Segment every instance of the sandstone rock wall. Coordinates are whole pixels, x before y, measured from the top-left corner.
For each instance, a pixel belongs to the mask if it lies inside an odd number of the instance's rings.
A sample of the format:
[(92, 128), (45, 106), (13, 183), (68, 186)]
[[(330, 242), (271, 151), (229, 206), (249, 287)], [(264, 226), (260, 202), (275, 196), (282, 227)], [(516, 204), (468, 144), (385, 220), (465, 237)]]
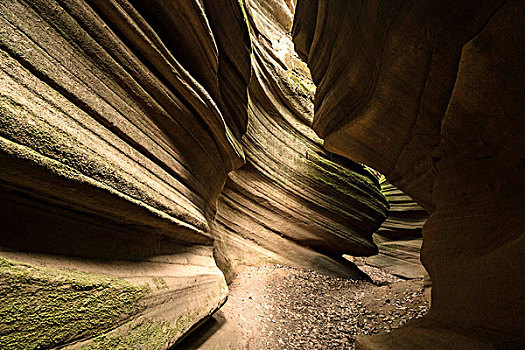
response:
[[(224, 277), (213, 261), (210, 225), (215, 213), (216, 202), (228, 172), (242, 165), (245, 160), (239, 138), (246, 128), (251, 45), (243, 10), (237, 1), (31, 0), (8, 0), (0, 2), (0, 198), (1, 216), (0, 243), (2, 260), (1, 307), (2, 330), (0, 348), (65, 347), (112, 348), (121, 339), (126, 339), (124, 348), (166, 348), (224, 302), (227, 291)], [(132, 300), (133, 306), (103, 322), (84, 322), (82, 310), (53, 301), (53, 293), (72, 295), (72, 304), (103, 312), (95, 295), (107, 290), (107, 296), (116, 295), (124, 302)], [(33, 297), (42, 301), (43, 318), (32, 320), (34, 304), (22, 302)], [(5, 319), (13, 307), (21, 314)], [(11, 288), (5, 281), (19, 283), (19, 288)], [(12, 304), (13, 300), (21, 300), (20, 308)], [(64, 308), (72, 312), (62, 317)], [(94, 278), (92, 271), (103, 275)], [(78, 287), (72, 280), (80, 279)]]
[(525, 49), (525, 7), (523, 1), (347, 1), (298, 1), (294, 27), (294, 41), (299, 52), (306, 57), (316, 86), (314, 130), (324, 139), (327, 149), (372, 166), (431, 213), (423, 229), (422, 261), (432, 280), (432, 308), (426, 317), (388, 335), (358, 339), (358, 347), (365, 349), (411, 349), (430, 348), (449, 349), (522, 348), (525, 343), (525, 303), (522, 296), (525, 283), (525, 265), (521, 263), (525, 244), (523, 229), (525, 222), (525, 143), (525, 69), (524, 65)]
[(253, 70), (249, 90), (249, 118), (248, 129), (242, 143), (247, 161), (245, 166), (229, 175), (218, 205), (216, 256), (228, 279), (232, 278), (237, 265), (275, 263), (310, 268), (342, 276), (357, 276), (360, 272), (343, 259), (341, 254), (370, 255), (378, 251), (370, 237), (385, 218), (388, 206), (373, 175), (361, 165), (326, 152), (322, 147), (322, 142), (309, 127), (313, 117), (312, 100), (315, 88), (305, 64), (294, 52), (290, 34), (294, 8), (293, 1), (246, 0), (246, 6), (253, 46)]
[[(359, 271), (340, 258), (344, 252), (367, 256), (377, 251), (370, 236), (385, 218), (388, 206), (374, 177), (362, 166), (323, 151), (321, 140), (311, 130), (313, 85), (305, 64), (295, 55), (290, 35), (294, 1), (251, 1), (88, 0), (6, 0), (0, 4), (0, 254), (2, 332), (0, 342), (2, 348), (52, 347), (79, 348), (137, 348), (160, 349), (171, 346), (224, 303), (228, 292), (224, 277), (214, 261), (212, 242), (217, 238), (215, 256), (229, 278), (236, 264), (276, 262), (355, 277)], [(221, 196), (227, 173), (244, 165), (246, 152), (247, 165), (229, 177)], [(220, 209), (215, 222), (217, 201)]]
[(420, 253), (422, 242), (421, 234), (422, 228), (428, 217), (427, 212), (407, 195), (387, 181), (385, 177), (380, 178), (381, 190), (389, 202), (390, 210), (388, 216), (374, 236), (374, 241), (378, 247), (379, 253), (366, 259), (366, 264), (378, 267), (392, 274), (405, 278), (415, 278), (425, 276), (425, 270), (422, 265), (420, 259)]
[(392, 239), (411, 238), (421, 237), (422, 228), (428, 217), (428, 213), (418, 204), (411, 199), (410, 197), (394, 186), (384, 177), (380, 178), (381, 191), (388, 201), (390, 208), (387, 219), (382, 224), (377, 233)]

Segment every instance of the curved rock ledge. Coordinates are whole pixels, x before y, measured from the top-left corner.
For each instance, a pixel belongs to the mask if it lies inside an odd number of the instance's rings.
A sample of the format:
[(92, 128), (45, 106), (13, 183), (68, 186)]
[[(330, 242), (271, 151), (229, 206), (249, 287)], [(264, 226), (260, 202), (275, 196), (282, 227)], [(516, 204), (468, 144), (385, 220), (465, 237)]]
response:
[(379, 254), (366, 258), (366, 264), (373, 266), (378, 267), (394, 275), (406, 278), (417, 278), (426, 276), (426, 272), (420, 261), (420, 252), (422, 244), (422, 237), (421, 239), (422, 228), (428, 217), (428, 213), (423, 208), (413, 201), (410, 197), (388, 182), (385, 177), (380, 178), (381, 190), (389, 202), (390, 210), (388, 216), (374, 236), (374, 242), (378, 245)]
[(377, 233), (391, 239), (414, 238), (421, 237), (422, 228), (428, 218), (428, 214), (420, 205), (413, 201), (410, 197), (394, 186), (384, 177), (380, 178), (381, 191), (388, 201), (390, 208), (387, 219), (382, 224)]
[(6, 349), (49, 348), (58, 346), (68, 349), (167, 349), (202, 319), (206, 318), (226, 301), (227, 289), (222, 273), (217, 268), (213, 259), (211, 247), (187, 247), (171, 253), (134, 262), (118, 260), (107, 261), (5, 251), (0, 251), (0, 276), (2, 280), (2, 304), (0, 311), (3, 332), (0, 336), (0, 344)]

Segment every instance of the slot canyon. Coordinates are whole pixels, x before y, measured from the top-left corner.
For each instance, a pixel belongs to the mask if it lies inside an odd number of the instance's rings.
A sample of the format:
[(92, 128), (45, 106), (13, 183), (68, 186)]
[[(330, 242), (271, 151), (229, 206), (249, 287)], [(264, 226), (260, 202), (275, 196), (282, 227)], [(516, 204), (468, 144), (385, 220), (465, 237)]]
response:
[(0, 15), (0, 349), (221, 349), (446, 349), (525, 349), (525, 132), (525, 2), (520, 0), (439, 1), (419, 0), (1, 0)]

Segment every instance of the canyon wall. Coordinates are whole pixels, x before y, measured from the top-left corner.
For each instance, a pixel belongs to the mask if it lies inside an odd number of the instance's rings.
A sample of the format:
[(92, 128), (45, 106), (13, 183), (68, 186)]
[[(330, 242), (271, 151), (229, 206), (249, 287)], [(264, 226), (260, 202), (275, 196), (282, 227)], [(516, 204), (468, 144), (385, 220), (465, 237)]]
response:
[(322, 141), (310, 128), (313, 115), (313, 96), (315, 89), (306, 65), (295, 53), (290, 33), (294, 10), (294, 1), (246, 0), (245, 4), (253, 46), (253, 70), (249, 88), (249, 120), (247, 132), (242, 143), (246, 158), (246, 165), (228, 175), (225, 188), (219, 199), (216, 228), (218, 238), (216, 242), (216, 257), (227, 278), (232, 279), (239, 265), (259, 265), (273, 263), (306, 268), (347, 277), (360, 277), (360, 271), (342, 257), (343, 254), (366, 256), (377, 253), (377, 249), (371, 238), (372, 234), (383, 221), (388, 210), (388, 204), (380, 192), (377, 180), (364, 166), (327, 152), (323, 148)]
[(411, 198), (400, 190), (391, 184), (385, 177), (381, 177), (380, 182), (382, 194), (386, 197), (390, 207), (388, 216), (376, 233), (380, 235), (392, 239), (415, 238), (421, 237), (422, 228), (428, 217), (427, 212)]
[(245, 162), (240, 139), (246, 128), (248, 95), (247, 90), (251, 72), (251, 44), (243, 9), (237, 1), (39, 0), (8, 0), (0, 2), (0, 232), (0, 317), (1, 321), (0, 348), (16, 349), (61, 347), (72, 348), (166, 348), (224, 303), (228, 292), (224, 277), (214, 262), (210, 227), (227, 173)]
[(170, 0), (9, 0), (0, 2), (0, 276), (0, 347), (14, 349), (61, 347), (75, 349), (141, 348), (160, 349), (171, 347), (224, 303), (228, 292), (222, 270), (230, 280), (239, 264), (280, 263), (350, 277), (361, 277), (356, 267), (342, 259), (342, 254), (369, 255), (378, 251), (370, 237), (387, 215), (388, 205), (375, 178), (362, 165), (324, 151), (321, 140), (311, 131), (313, 87), (306, 65), (294, 52), (290, 34), (294, 1)]
[(525, 303), (522, 296), (525, 283), (525, 265), (521, 262), (525, 244), (525, 163), (525, 66), (525, 6), (523, 1), (389, 1), (352, 1), (298, 0), (294, 26), (294, 42), (302, 57), (306, 58), (316, 85), (314, 129), (324, 140), (326, 149), (371, 166), (386, 175), (389, 181), (416, 200), (431, 215), (423, 228), (422, 261), (432, 280), (432, 308), (426, 316), (386, 335), (357, 338), (357, 347), (361, 349), (521, 349), (525, 343)]
[(374, 235), (374, 241), (378, 247), (379, 253), (366, 259), (366, 264), (381, 268), (390, 273), (405, 278), (415, 278), (425, 276), (425, 271), (420, 261), (420, 253), (422, 242), (422, 228), (428, 217), (427, 212), (407, 195), (393, 185), (383, 176), (380, 180), (381, 186), (381, 191), (388, 201), (390, 208), (388, 216), (379, 229)]

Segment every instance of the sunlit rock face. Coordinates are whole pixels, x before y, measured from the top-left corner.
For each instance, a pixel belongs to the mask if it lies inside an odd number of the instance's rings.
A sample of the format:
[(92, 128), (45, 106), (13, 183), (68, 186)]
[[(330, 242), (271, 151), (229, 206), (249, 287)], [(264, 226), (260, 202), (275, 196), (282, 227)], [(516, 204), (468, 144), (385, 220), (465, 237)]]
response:
[[(228, 172), (244, 163), (240, 139), (247, 122), (247, 88), (251, 70), (249, 33), (241, 7), (236, 0), (213, 1), (41, 0), (29, 1), (7, 0), (0, 2), (0, 208), (2, 225), (0, 236), (2, 280), (20, 285), (13, 289), (0, 282), (2, 311), (12, 316), (1, 315), (0, 348), (69, 347), (113, 348), (112, 344), (126, 338), (126, 348), (166, 348), (200, 320), (219, 307), (226, 297), (225, 279), (213, 260), (210, 224), (214, 217), (216, 202)], [(98, 304), (94, 289), (123, 304), (123, 311), (106, 320), (95, 312), (113, 315)], [(12, 306), (9, 301), (30, 297), (41, 300), (45, 315), (32, 319), (35, 305)], [(52, 296), (53, 290), (62, 291), (76, 300), (62, 305)], [(83, 312), (92, 312), (97, 321), (83, 323)]]
[(374, 241), (378, 247), (379, 253), (366, 259), (366, 264), (378, 267), (392, 274), (405, 278), (412, 278), (423, 277), (426, 273), (420, 261), (420, 253), (422, 242), (421, 234), (422, 228), (428, 217), (427, 212), (407, 195), (391, 184), (383, 177), (380, 178), (381, 190), (387, 199), (390, 207), (388, 216), (379, 229), (374, 235)]
[(372, 174), (361, 165), (331, 154), (322, 149), (322, 141), (310, 128), (313, 112), (312, 98), (315, 89), (305, 64), (294, 52), (290, 34), (294, 9), (293, 1), (246, 0), (245, 4), (253, 46), (253, 70), (249, 90), (249, 117), (248, 130), (242, 142), (247, 161), (244, 167), (229, 174), (224, 191), (219, 199), (217, 218), (217, 261), (230, 279), (239, 264), (257, 265), (268, 263), (277, 263), (316, 270), (348, 277), (357, 276), (360, 272), (342, 258), (342, 254), (370, 255), (378, 251), (370, 237), (384, 219), (388, 209), (387, 203), (379, 190), (379, 184)]
[(460, 348), (464, 349), (523, 348), (525, 333), (525, 303), (522, 296), (525, 283), (525, 266), (522, 262), (525, 239), (523, 228), (525, 221), (525, 133), (524, 129), (525, 67), (525, 5), (519, 1), (471, 1), (449, 2), (421, 1), (300, 1), (297, 5), (294, 28), (294, 41), (301, 55), (306, 58), (316, 85), (314, 128), (329, 150), (367, 164), (384, 173), (390, 182), (412, 197), (431, 214), (423, 229), (422, 261), (432, 278), (432, 308), (426, 317), (388, 335), (357, 339), (357, 346), (363, 349)]

